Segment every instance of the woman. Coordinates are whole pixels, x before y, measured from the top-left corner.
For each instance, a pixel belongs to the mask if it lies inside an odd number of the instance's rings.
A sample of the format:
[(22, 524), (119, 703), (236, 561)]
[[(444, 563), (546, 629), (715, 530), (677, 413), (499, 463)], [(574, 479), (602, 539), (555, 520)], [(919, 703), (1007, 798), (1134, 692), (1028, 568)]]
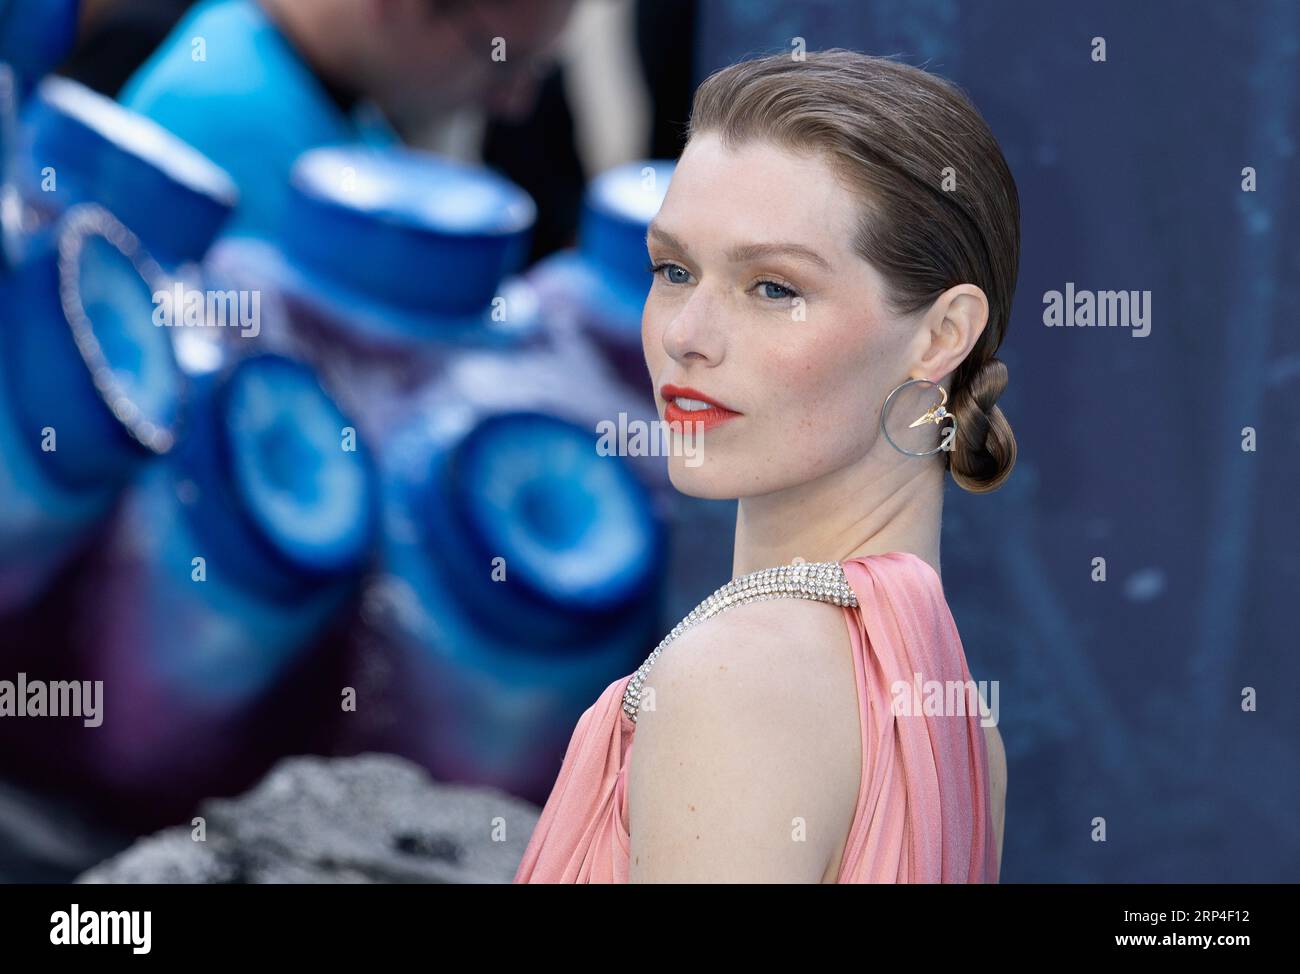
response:
[[(1015, 464), (1015, 438), (995, 402), (1008, 376), (996, 353), (1008, 323), (1018, 264), (1019, 204), (1014, 180), (989, 128), (963, 94), (943, 79), (895, 61), (838, 50), (744, 61), (711, 75), (695, 94), (688, 141), (647, 241), (653, 278), (643, 315), (643, 346), (663, 417), (681, 435), (700, 432), (700, 457), (670, 459), (673, 485), (691, 496), (739, 499), (732, 581), (683, 621), (637, 672), (614, 682), (581, 717), (515, 882), (997, 882), (1007, 773), (1000, 737), (984, 718), (939, 578), (939, 540), (945, 469), (966, 491), (985, 492), (1000, 486)], [(916, 705), (934, 682), (972, 691), (939, 710)]]

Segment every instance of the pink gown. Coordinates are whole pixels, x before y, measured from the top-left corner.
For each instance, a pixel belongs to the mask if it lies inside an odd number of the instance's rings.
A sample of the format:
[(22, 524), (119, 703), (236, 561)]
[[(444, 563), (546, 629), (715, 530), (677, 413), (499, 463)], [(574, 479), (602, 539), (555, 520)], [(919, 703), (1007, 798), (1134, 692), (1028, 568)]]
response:
[[(925, 681), (971, 681), (962, 643), (935, 570), (920, 557), (905, 551), (859, 557), (838, 563), (858, 605), (842, 605), (851, 644), (862, 725), (862, 771), (857, 803), (837, 878), (838, 883), (997, 883), (998, 875), (985, 734), (978, 712), (940, 717), (915, 707), (909, 717), (892, 715), (897, 680), (917, 688), (917, 699), (925, 701)], [(513, 883), (627, 883), (630, 846), (626, 778), (636, 724), (624, 710), (624, 692), (635, 673), (611, 683), (578, 720), (555, 784), (531, 836)]]

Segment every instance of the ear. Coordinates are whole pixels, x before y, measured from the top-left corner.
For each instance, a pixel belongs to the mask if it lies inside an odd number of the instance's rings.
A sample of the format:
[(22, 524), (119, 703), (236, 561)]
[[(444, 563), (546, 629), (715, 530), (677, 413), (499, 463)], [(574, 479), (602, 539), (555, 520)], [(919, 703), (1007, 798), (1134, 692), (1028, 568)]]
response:
[(989, 309), (987, 298), (980, 288), (971, 284), (960, 284), (949, 289), (939, 296), (924, 316), (920, 332), (917, 337), (918, 351), (911, 375), (940, 382), (950, 375), (966, 358), (983, 333), (988, 321)]

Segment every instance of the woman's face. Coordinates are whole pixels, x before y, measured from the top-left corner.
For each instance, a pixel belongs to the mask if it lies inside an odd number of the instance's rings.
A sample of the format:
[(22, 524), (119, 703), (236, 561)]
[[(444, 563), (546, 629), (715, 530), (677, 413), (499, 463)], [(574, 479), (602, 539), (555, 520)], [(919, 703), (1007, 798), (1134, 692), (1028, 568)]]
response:
[[(705, 427), (695, 446), (698, 458), (675, 448), (669, 461), (672, 484), (686, 494), (714, 499), (760, 495), (810, 481), (862, 461), (878, 442), (880, 408), (892, 388), (908, 377), (916, 323), (891, 316), (884, 307), (884, 280), (851, 246), (860, 206), (823, 157), (797, 155), (766, 141), (727, 148), (711, 133), (693, 137), (680, 159), (647, 241), (651, 264), (657, 267), (642, 316), (643, 347), (660, 417), (671, 423), (704, 421)], [(693, 412), (691, 391), (724, 408)]]

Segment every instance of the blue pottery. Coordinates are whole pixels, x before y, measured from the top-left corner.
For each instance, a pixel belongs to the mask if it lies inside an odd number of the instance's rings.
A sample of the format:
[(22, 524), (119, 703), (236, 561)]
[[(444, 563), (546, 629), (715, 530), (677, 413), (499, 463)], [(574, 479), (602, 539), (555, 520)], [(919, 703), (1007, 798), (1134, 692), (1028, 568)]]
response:
[(164, 284), (161, 272), (126, 228), (100, 207), (84, 206), (72, 209), (49, 234), (41, 236), (20, 268), (0, 279), (0, 304), (4, 317), (0, 333), (0, 446), (5, 462), (0, 467), (0, 611), (14, 609), (32, 598), (105, 518), (118, 494), (152, 459), (171, 450), (185, 386), (167, 335), (152, 324), (153, 292)]
[(235, 763), (266, 753), (267, 744), (249, 739), (243, 721), (275, 692), (293, 666), (303, 664), (321, 630), (344, 610), (372, 556), (377, 515), (373, 462), (362, 443), (350, 439), (351, 422), (329, 398), (307, 366), (277, 355), (253, 355), (197, 381), (184, 438), (167, 462), (156, 467), (127, 495), (93, 582), (80, 595), (80, 612), (89, 623), (80, 666), (104, 681), (106, 720), (87, 741), (96, 775), (119, 791), (143, 791), (160, 784), (198, 789)]
[(98, 202), (107, 208), (135, 233), (158, 261), (169, 268), (201, 259), (238, 202), (238, 191), (228, 175), (208, 158), (154, 122), (76, 82), (56, 76), (43, 80), (22, 112), (17, 182), (28, 207), (45, 220), (80, 202)]
[(0, 61), (8, 64), (25, 89), (57, 66), (70, 51), (75, 43), (81, 6), (80, 0), (0, 0)]
[(664, 534), (640, 482), (622, 457), (598, 455), (594, 433), (553, 416), (525, 411), (467, 415), (405, 430), (394, 445), (385, 474), (385, 522), (380, 571), (364, 598), (368, 652), (382, 656), (392, 679), (381, 697), (391, 722), (379, 743), (424, 764), (436, 777), (495, 785), (523, 794), (542, 794), (576, 717), (612, 679), (631, 671), (651, 649), (664, 563)]
[(463, 165), (420, 150), (331, 147), (306, 151), (294, 165), (284, 221), (273, 241), (245, 237), (220, 240), (204, 266), (217, 287), (261, 290), (267, 311), (262, 344), (312, 362), (329, 389), (364, 426), (373, 442), (382, 442), (407, 402), (436, 382), (447, 361), (465, 349), (514, 349), (541, 334), (535, 299), (529, 287), (511, 276), (525, 258), (536, 206), (524, 191), (484, 168)]

